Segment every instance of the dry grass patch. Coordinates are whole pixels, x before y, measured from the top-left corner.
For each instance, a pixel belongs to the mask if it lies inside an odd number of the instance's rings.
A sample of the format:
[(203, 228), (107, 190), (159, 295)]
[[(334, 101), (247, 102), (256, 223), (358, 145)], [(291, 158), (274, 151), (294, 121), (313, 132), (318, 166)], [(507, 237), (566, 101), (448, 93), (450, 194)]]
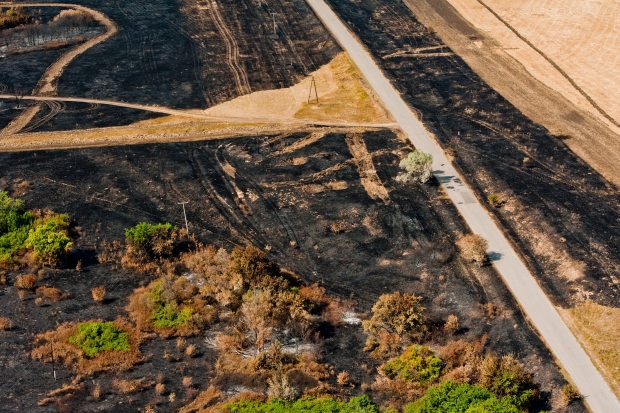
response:
[(36, 295), (40, 297), (44, 297), (53, 301), (60, 301), (65, 299), (69, 297), (69, 294), (66, 292), (56, 288), (45, 286), (36, 289)]
[(12, 328), (13, 324), (11, 320), (9, 318), (5, 317), (0, 317), (0, 330), (9, 330)]
[(598, 367), (604, 374), (615, 393), (620, 395), (620, 348), (618, 344), (620, 340), (620, 308), (613, 308), (600, 305), (591, 301), (588, 301), (573, 308), (566, 310), (561, 310), (565, 320), (570, 317), (569, 324), (588, 352), (595, 360)]
[[(31, 353), (31, 357), (46, 362), (52, 362), (52, 348), (54, 360), (62, 362), (76, 373), (89, 375), (100, 371), (125, 371), (144, 359), (139, 350), (139, 346), (142, 340), (141, 334), (128, 322), (120, 318), (107, 324), (101, 320), (94, 320), (83, 323), (70, 322), (62, 324), (55, 330), (48, 331), (35, 336)], [(84, 340), (76, 339), (80, 327), (90, 323), (95, 323), (111, 325), (121, 336), (121, 340), (127, 345), (119, 346), (117, 350), (105, 349), (105, 343), (109, 342), (109, 330), (103, 330), (100, 337), (84, 337)], [(104, 344), (104, 348), (98, 351), (93, 350), (97, 344), (96, 340)], [(75, 344), (70, 341), (79, 343), (82, 345)]]
[(128, 394), (137, 393), (145, 390), (152, 386), (154, 383), (145, 381), (145, 378), (138, 378), (140, 379), (119, 380), (115, 379), (112, 384), (117, 391), (123, 394)]

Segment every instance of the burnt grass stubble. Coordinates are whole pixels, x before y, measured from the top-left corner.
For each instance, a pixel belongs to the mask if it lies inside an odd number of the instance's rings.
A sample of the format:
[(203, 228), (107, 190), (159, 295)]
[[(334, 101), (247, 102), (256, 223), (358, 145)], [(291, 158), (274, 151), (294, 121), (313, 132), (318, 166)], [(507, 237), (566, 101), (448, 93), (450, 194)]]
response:
[[(93, 47), (70, 63), (58, 82), (58, 96), (66, 96), (105, 99), (150, 105), (159, 105), (176, 109), (204, 109), (240, 96), (234, 78), (226, 59), (226, 43), (210, 16), (211, 1), (169, 0), (143, 0), (131, 2), (110, 2), (99, 0), (79, 0), (78, 4), (103, 12), (119, 26), (119, 32), (111, 38)], [(237, 42), (240, 67), (245, 70), (251, 90), (256, 91), (289, 87), (297, 83), (311, 72), (328, 63), (341, 50), (303, 0), (261, 2), (261, 7), (253, 0), (217, 0), (218, 9), (233, 39)], [(63, 110), (31, 131), (50, 131), (126, 125), (137, 121), (163, 116), (160, 114), (102, 105), (66, 104), (67, 110)], [(0, 71), (0, 83), (7, 84), (3, 79), (13, 79), (27, 65), (37, 67), (32, 73), (42, 73), (52, 61), (39, 61), (40, 52), (32, 52), (20, 57), (20, 62)], [(43, 108), (29, 124), (34, 125), (49, 116), (51, 109)], [(278, 39), (269, 37), (273, 32), (272, 12), (276, 13)], [(15, 56), (7, 56), (2, 63), (10, 62)]]
[[(602, 305), (618, 307), (620, 279), (616, 278), (620, 266), (619, 195), (616, 188), (571, 151), (562, 140), (571, 138), (553, 136), (544, 128), (528, 119), (477, 76), (458, 56), (428, 57), (385, 57), (393, 53), (419, 47), (443, 45), (441, 40), (422, 25), (401, 1), (364, 0), (354, 3), (327, 0), (336, 12), (371, 51), (386, 74), (444, 148), (454, 152), (454, 163), (483, 203), (488, 205), (487, 196), (493, 193), (501, 194), (513, 205), (513, 209), (489, 207), (490, 212), (499, 222), (555, 305), (569, 308), (587, 297)], [(555, 246), (564, 247), (575, 261), (585, 264), (584, 277), (576, 281), (568, 281), (559, 274), (557, 264), (535, 253), (533, 246), (537, 241), (532, 228), (546, 234)], [(525, 224), (520, 217), (529, 217)]]
[[(62, 366), (58, 382), (51, 379), (51, 365), (29, 360), (27, 355), (33, 334), (54, 328), (58, 322), (96, 318), (111, 320), (123, 312), (131, 290), (152, 280), (96, 261), (96, 248), (105, 240), (124, 239), (124, 229), (141, 221), (154, 222), (168, 221), (182, 227), (182, 211), (177, 202), (186, 201), (190, 229), (201, 241), (230, 249), (235, 245), (271, 246), (270, 257), (282, 266), (298, 273), (307, 282), (321, 282), (331, 295), (352, 300), (358, 312), (367, 313), (380, 294), (397, 290), (422, 295), (430, 322), (439, 327), (449, 314), (457, 314), (462, 328), (454, 338), (470, 340), (488, 333), (488, 348), (497, 353), (514, 353), (534, 375), (546, 399), (565, 384), (547, 349), (527, 325), (512, 298), (491, 266), (464, 264), (454, 252), (453, 240), (468, 229), (438, 185), (397, 184), (398, 161), (411, 147), (389, 130), (364, 132), (363, 137), (379, 177), (390, 192), (390, 204), (370, 198), (362, 186), (343, 134), (329, 133), (325, 137), (290, 154), (276, 155), (280, 150), (307, 136), (303, 133), (212, 141), (0, 154), (1, 187), (11, 189), (24, 179), (34, 186), (22, 196), (29, 208), (46, 208), (69, 213), (81, 234), (64, 268), (47, 272), (43, 282), (70, 292), (70, 299), (38, 308), (31, 296), (21, 303), (12, 284), (16, 274), (10, 274), (8, 286), (0, 293), (0, 313), (14, 320), (15, 330), (1, 333), (0, 358), (4, 373), (0, 386), (0, 411), (49, 411), (51, 407), (42, 408), (35, 406), (44, 395), (74, 377)], [(176, 352), (174, 340), (152, 339), (141, 347), (148, 360), (118, 377), (145, 377), (152, 381), (160, 372), (165, 377), (167, 391), (176, 391), (178, 403), (163, 402), (158, 411), (169, 411), (186, 402), (180, 384), (182, 376), (193, 376), (197, 389), (204, 389), (212, 374), (216, 355), (199, 336), (187, 341), (197, 345), (201, 357), (172, 363), (162, 358), (165, 347)], [(319, 348), (325, 362), (335, 366), (335, 372), (348, 371), (357, 387), (343, 394), (359, 394), (361, 382), (371, 383), (378, 364), (362, 351), (365, 339), (361, 326), (348, 325), (325, 331)], [(102, 374), (95, 377), (106, 393), (98, 403), (88, 399), (92, 378), (86, 380), (87, 393), (69, 399), (71, 411), (113, 410), (131, 412), (158, 398), (152, 389), (126, 397), (109, 390), (114, 375)], [(109, 299), (104, 305), (94, 304), (89, 289), (105, 284)], [(492, 302), (500, 308), (497, 318), (486, 318), (480, 304)], [(322, 185), (332, 182), (346, 182), (346, 190), (321, 190)], [(336, 234), (329, 227), (335, 221), (343, 222), (344, 232)], [(78, 258), (84, 263), (81, 273), (72, 269)], [(580, 409), (577, 402), (565, 411)], [(438, 334), (436, 343), (449, 339)], [(338, 165), (328, 173), (315, 174)]]

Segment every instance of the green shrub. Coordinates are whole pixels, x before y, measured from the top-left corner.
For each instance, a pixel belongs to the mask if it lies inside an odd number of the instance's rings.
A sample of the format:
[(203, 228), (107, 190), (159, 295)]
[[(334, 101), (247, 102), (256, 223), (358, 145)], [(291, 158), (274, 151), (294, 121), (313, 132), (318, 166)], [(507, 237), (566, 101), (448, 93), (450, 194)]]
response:
[(155, 234), (164, 232), (168, 234), (177, 228), (169, 223), (165, 223), (151, 224), (142, 222), (133, 227), (134, 228), (125, 229), (126, 240), (131, 240), (135, 243), (141, 245), (145, 244), (152, 239)]
[(481, 365), (481, 375), (479, 384), (494, 393), (499, 397), (511, 399), (512, 403), (521, 408), (527, 407), (537, 398), (538, 392), (536, 385), (531, 376), (515, 358), (509, 355), (506, 355), (500, 358), (493, 355), (487, 355)]
[(112, 322), (86, 322), (79, 325), (75, 333), (67, 339), (68, 342), (76, 345), (82, 349), (87, 357), (92, 357), (102, 351), (106, 350), (129, 351), (130, 349), (128, 333), (122, 331), (116, 328)]
[(396, 179), (401, 182), (407, 182), (413, 180), (418, 180), (423, 183), (428, 181), (432, 175), (432, 162), (433, 158), (432, 154), (416, 151), (414, 151), (409, 153), (407, 157), (401, 160), (399, 166), (407, 172), (399, 175)]
[(367, 395), (357, 397), (352, 397), (349, 402), (336, 401), (330, 398), (304, 398), (291, 402), (286, 402), (277, 399), (273, 399), (267, 402), (249, 401), (241, 401), (232, 403), (225, 405), (225, 409), (230, 413), (378, 413), (379, 411), (376, 405), (371, 402)]
[(481, 387), (472, 385), (466, 383), (458, 384), (452, 381), (448, 381), (439, 385), (429, 388), (423, 397), (405, 407), (405, 413), (520, 413), (519, 409), (508, 399), (499, 399), (489, 391)]
[(67, 252), (71, 249), (72, 245), (71, 239), (67, 236), (67, 230), (69, 226), (70, 220), (69, 216), (65, 214), (58, 214), (47, 218), (35, 220), (34, 228), (29, 231), (29, 235), (24, 244), (24, 246), (33, 250), (35, 257), (42, 261), (52, 263), (56, 261), (62, 253)]
[[(154, 326), (162, 328), (174, 328), (182, 326), (191, 318), (193, 311), (191, 307), (185, 307), (180, 309), (174, 297), (163, 297), (163, 286), (161, 280), (154, 285), (149, 297), (153, 300), (155, 308), (150, 318)], [(172, 291), (168, 291), (167, 294), (170, 295)]]
[(173, 328), (182, 326), (191, 318), (193, 311), (191, 307), (186, 307), (179, 309), (178, 305), (174, 302), (167, 302), (163, 303), (158, 303), (158, 305), (150, 319), (152, 320), (154, 326), (162, 328)]
[(441, 371), (442, 363), (441, 359), (435, 356), (435, 353), (426, 346), (416, 345), (412, 345), (406, 349), (402, 355), (387, 363), (382, 367), (382, 371), (391, 379), (399, 378), (405, 381), (426, 383), (439, 377)]
[(10, 198), (7, 192), (0, 192), (0, 261), (10, 262), (15, 253), (24, 248), (24, 244), (33, 225), (34, 219), (33, 214), (23, 209), (23, 201)]

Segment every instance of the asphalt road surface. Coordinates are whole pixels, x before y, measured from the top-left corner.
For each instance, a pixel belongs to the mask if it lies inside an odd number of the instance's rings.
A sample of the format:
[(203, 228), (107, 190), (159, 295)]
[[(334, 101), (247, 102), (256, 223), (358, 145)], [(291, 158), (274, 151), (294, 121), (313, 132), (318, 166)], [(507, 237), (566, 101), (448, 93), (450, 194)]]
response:
[(416, 148), (421, 151), (432, 154), (434, 174), (450, 197), (473, 232), (488, 240), (490, 256), (494, 258), (493, 263), (520, 305), (560, 363), (564, 367), (594, 413), (620, 413), (620, 403), (549, 300), (495, 223), (452, 166), (439, 146), (428, 134), (421, 123), (381, 71), (367, 51), (323, 0), (306, 0), (317, 15), (358, 67)]

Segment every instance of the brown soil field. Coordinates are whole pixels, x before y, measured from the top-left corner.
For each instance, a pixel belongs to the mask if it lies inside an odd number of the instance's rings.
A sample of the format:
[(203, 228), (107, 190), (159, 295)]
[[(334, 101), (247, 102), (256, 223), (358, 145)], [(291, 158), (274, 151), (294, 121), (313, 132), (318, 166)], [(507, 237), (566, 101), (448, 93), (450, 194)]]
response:
[[(453, 162), (496, 219), (555, 305), (562, 308), (574, 308), (589, 300), (612, 311), (618, 307), (620, 281), (617, 276), (620, 260), (618, 231), (620, 196), (616, 187), (571, 150), (574, 136), (560, 136), (531, 120), (495, 90), (457, 55), (450, 54), (451, 48), (443, 43), (438, 28), (436, 34), (418, 21), (411, 9), (416, 9), (412, 3), (389, 2), (380, 0), (362, 0), (355, 8), (333, 1), (329, 3), (377, 58), (379, 64), (405, 98), (418, 112), (426, 127), (453, 158)], [(472, 27), (455, 18), (451, 28), (475, 38), (479, 32), (468, 32)], [(500, 208), (493, 207), (486, 199), (491, 194), (496, 194), (506, 202)], [(618, 366), (599, 365), (608, 377), (615, 377)], [(583, 339), (586, 333), (578, 328), (575, 333)], [(433, 52), (440, 48), (445, 52), (440, 57)], [(619, 390), (614, 378), (610, 384)], [(424, 50), (434, 54), (425, 57)]]
[[(613, 118), (613, 108), (600, 97), (600, 93), (610, 94), (613, 89), (603, 85), (614, 81), (615, 71), (605, 69), (605, 65), (590, 65), (599, 58), (592, 58), (593, 54), (604, 56), (615, 53), (613, 42), (614, 30), (606, 31), (613, 14), (607, 15), (602, 10), (615, 7), (608, 3), (592, 3), (592, 7), (602, 13), (585, 16), (589, 3), (571, 4), (570, 12), (564, 13), (556, 8), (554, 12), (547, 11), (536, 16), (529, 15), (540, 9), (552, 8), (560, 4), (552, 1), (540, 2), (528, 9), (532, 2), (515, 4), (508, 2), (480, 2), (476, 0), (450, 1), (446, 0), (413, 2), (406, 0), (406, 4), (423, 24), (435, 30), (445, 44), (453, 50), (488, 84), (527, 116), (558, 136), (571, 136), (566, 145), (607, 179), (618, 185), (620, 181), (619, 159), (620, 129), (605, 117), (602, 112)], [(582, 36), (580, 42), (568, 41), (561, 44), (571, 48), (571, 53), (559, 52), (561, 40), (567, 36)], [(549, 18), (557, 19), (555, 24), (545, 24), (545, 29), (536, 28), (536, 35), (530, 31), (535, 25), (547, 22)], [(512, 7), (504, 16), (506, 20), (486, 9), (485, 5), (491, 7), (493, 12)], [(564, 20), (577, 19), (583, 20), (583, 24), (560, 24)], [(604, 58), (608, 62), (612, 62), (614, 57)], [(568, 10), (563, 2), (561, 10)], [(600, 23), (600, 30), (592, 27)], [(602, 77), (610, 81), (597, 81)], [(598, 111), (591, 102), (600, 107)], [(588, 65), (582, 62), (588, 58)]]
[[(396, 182), (398, 160), (412, 147), (389, 130), (348, 133), (325, 132), (291, 133), (223, 140), (9, 153), (0, 154), (0, 188), (12, 191), (24, 188), (23, 180), (31, 184), (22, 196), (28, 208), (46, 208), (69, 213), (80, 232), (73, 251), (60, 269), (42, 271), (41, 281), (71, 294), (67, 300), (37, 306), (30, 294), (21, 302), (13, 285), (17, 272), (10, 272), (0, 302), (0, 312), (15, 323), (12, 330), (0, 331), (0, 361), (6, 372), (0, 382), (0, 411), (48, 412), (54, 405), (40, 407), (36, 404), (57, 388), (75, 381), (83, 383), (72, 397), (64, 398), (62, 408), (77, 412), (101, 409), (128, 413), (155, 403), (158, 411), (176, 411), (191, 400), (180, 383), (183, 376), (193, 377), (193, 387), (204, 391), (213, 376), (216, 354), (205, 340), (212, 330), (186, 341), (197, 346), (197, 358), (176, 357), (175, 340), (150, 337), (139, 349), (146, 359), (127, 372), (78, 378), (63, 366), (59, 368), (57, 381), (52, 380), (51, 366), (28, 358), (32, 335), (52, 328), (58, 323), (91, 319), (113, 320), (123, 312), (131, 291), (153, 279), (98, 262), (96, 255), (103, 240), (123, 239), (125, 229), (141, 221), (183, 223), (179, 200), (187, 201), (188, 228), (202, 241), (229, 249), (236, 245), (269, 246), (270, 258), (309, 282), (320, 282), (331, 296), (350, 299), (362, 318), (380, 294), (397, 290), (421, 295), (430, 323), (439, 323), (450, 314), (458, 315), (460, 328), (455, 337), (470, 340), (487, 333), (487, 350), (517, 355), (540, 385), (544, 409), (577, 413), (585, 408), (579, 402), (561, 408), (561, 389), (565, 382), (546, 347), (530, 329), (492, 266), (479, 266), (463, 262), (454, 251), (454, 240), (468, 229), (438, 185), (410, 185)], [(309, 343), (336, 372), (348, 370), (356, 387), (337, 391), (336, 395), (347, 397), (361, 392), (361, 384), (372, 380), (377, 363), (362, 351), (365, 335), (359, 325), (345, 325), (326, 332), (323, 340)], [(153, 388), (127, 395), (114, 389), (111, 380), (140, 378), (154, 382), (161, 373), (167, 390), (177, 393), (175, 401), (159, 396)], [(104, 284), (108, 297), (104, 304), (96, 304), (90, 296), (90, 288)], [(221, 389), (230, 396), (240, 390), (232, 377)], [(481, 305), (491, 303), (497, 307), (493, 317), (486, 316)], [(97, 383), (102, 391), (98, 401), (90, 396)], [(78, 259), (82, 261), (81, 272), (73, 269)], [(336, 221), (341, 231), (330, 229)], [(326, 379), (335, 385), (335, 375)], [(167, 350), (173, 357), (163, 358)]]

